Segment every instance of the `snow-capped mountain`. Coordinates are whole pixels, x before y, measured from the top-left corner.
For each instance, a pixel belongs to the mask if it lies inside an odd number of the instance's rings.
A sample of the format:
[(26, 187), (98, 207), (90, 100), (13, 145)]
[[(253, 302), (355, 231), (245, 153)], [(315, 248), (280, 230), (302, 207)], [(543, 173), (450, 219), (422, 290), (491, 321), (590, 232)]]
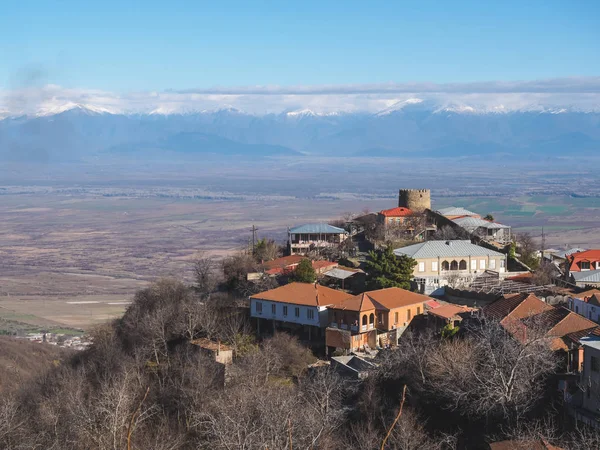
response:
[(57, 105), (53, 104), (45, 106), (44, 105), (34, 113), (36, 117), (42, 117), (55, 115), (74, 110), (88, 115), (99, 114), (116, 114), (117, 110), (112, 110), (104, 107), (86, 104), (82, 104), (71, 102)]
[(89, 104), (67, 102), (63, 104), (49, 103), (34, 115), (13, 118), (0, 109), (0, 160), (8, 158), (26, 159), (40, 154), (49, 159), (79, 159), (89, 157), (111, 157), (122, 154), (158, 155), (162, 152), (176, 152), (181, 156), (201, 153), (258, 156), (314, 154), (344, 156), (485, 156), (492, 153), (512, 154), (515, 158), (530, 155), (550, 157), (574, 151), (580, 154), (597, 153), (600, 149), (600, 112), (582, 112), (570, 107), (553, 108), (531, 105), (516, 111), (500, 105), (485, 108), (469, 103), (444, 103), (414, 97), (396, 102), (376, 113), (333, 111), (304, 108), (262, 115), (250, 114), (230, 105), (209, 109), (186, 109), (165, 102), (151, 111), (130, 113)]

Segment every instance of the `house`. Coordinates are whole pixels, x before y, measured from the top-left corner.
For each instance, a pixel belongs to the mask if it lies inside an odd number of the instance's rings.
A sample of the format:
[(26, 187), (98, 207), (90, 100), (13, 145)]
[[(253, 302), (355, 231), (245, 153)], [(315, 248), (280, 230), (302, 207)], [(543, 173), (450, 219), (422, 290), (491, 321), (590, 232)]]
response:
[(600, 270), (600, 250), (587, 250), (580, 252), (575, 252), (570, 254), (566, 257), (567, 273)]
[(532, 294), (508, 294), (483, 308), (483, 317), (495, 319), (518, 340), (522, 341), (526, 340), (532, 326), (543, 331), (543, 335), (548, 338), (549, 345), (552, 350), (562, 353), (563, 358), (563, 368), (568, 372), (577, 372), (581, 369), (582, 351), (579, 342), (581, 337), (600, 329), (597, 324), (563, 307), (556, 308), (546, 303)]
[(281, 327), (297, 332), (310, 340), (314, 337), (323, 336), (323, 331), (328, 322), (328, 315), (327, 306), (339, 303), (348, 298), (349, 294), (314, 283), (299, 283), (295, 282), (280, 287), (259, 293), (250, 297), (250, 316), (256, 319), (258, 333), (262, 327), (268, 326), (273, 329)]
[[(569, 278), (572, 283), (579, 287), (595, 286), (600, 287), (600, 269), (592, 270), (583, 269), (580, 271), (574, 271), (570, 272)], [(576, 264), (585, 266), (590, 264), (590, 262), (580, 261)]]
[(339, 283), (342, 290), (347, 289), (353, 291), (360, 292), (357, 288), (364, 287), (359, 290), (364, 290), (365, 279), (365, 275), (364, 271), (358, 268), (353, 268), (341, 266), (339, 265), (329, 270), (323, 272), (323, 277), (333, 284)]
[[(248, 273), (247, 278), (249, 280), (255, 280), (260, 279), (263, 275), (272, 276), (287, 275), (292, 273), (303, 259), (308, 259), (304, 256), (300, 255), (289, 255), (262, 263), (260, 267), (260, 271)], [(310, 262), (318, 275), (321, 274), (338, 266), (338, 263), (328, 261), (319, 260)]]
[(571, 254), (587, 251), (583, 248), (575, 247), (576, 248), (571, 248), (564, 250), (560, 250), (548, 249), (544, 250), (544, 257), (549, 260), (558, 264), (562, 264), (566, 261), (568, 256), (573, 255)]
[(448, 325), (452, 328), (459, 326), (465, 315), (469, 315), (474, 309), (466, 306), (453, 304), (445, 304), (428, 310), (427, 314), (432, 320), (435, 328), (440, 329)]
[(396, 345), (398, 338), (407, 327), (415, 316), (425, 312), (425, 303), (431, 299), (426, 296), (399, 288), (394, 287), (390, 288), (370, 291), (355, 296), (351, 296), (338, 303), (329, 306), (329, 326), (326, 331), (326, 346), (333, 348), (340, 348), (354, 351), (366, 345), (370, 347), (390, 345)]
[(233, 363), (233, 352), (232, 348), (220, 342), (216, 342), (206, 338), (202, 338), (200, 339), (192, 340), (191, 343), (201, 349), (202, 352), (209, 356), (217, 362), (225, 365), (229, 365)]
[(482, 219), (477, 217), (467, 216), (457, 218), (453, 219), (453, 222), (463, 228), (469, 233), (479, 237), (485, 240), (497, 242), (503, 244), (511, 242), (511, 228), (512, 227), (495, 222)]
[(427, 294), (443, 294), (443, 286), (450, 284), (448, 280), (456, 279), (463, 283), (470, 283), (476, 275), (488, 270), (504, 273), (506, 269), (506, 255), (471, 243), (469, 240), (450, 240), (446, 241), (428, 241), (393, 250), (396, 256), (404, 255), (409, 256), (417, 261), (414, 271), (414, 279), (421, 291)]
[(328, 224), (318, 223), (313, 224), (307, 224), (288, 229), (288, 250), (291, 255), (300, 254), (305, 254), (312, 250), (317, 250), (320, 248), (337, 246), (345, 241), (349, 237), (349, 233), (345, 230)]
[(581, 338), (580, 341), (583, 347), (583, 368), (581, 376), (580, 385), (584, 390), (581, 401), (581, 410), (579, 414), (576, 414), (577, 418), (597, 427), (600, 420), (600, 336), (592, 334)]
[(365, 359), (355, 355), (344, 355), (344, 356), (331, 357), (331, 367), (335, 370), (342, 376), (358, 380), (365, 379), (368, 375), (369, 371), (375, 369), (377, 366), (373, 363)]
[(569, 296), (567, 303), (569, 310), (581, 315), (597, 323), (600, 323), (600, 291), (587, 296), (585, 293)]
[(394, 208), (380, 211), (377, 215), (378, 222), (382, 224), (386, 227), (403, 224), (408, 216), (409, 218), (415, 214), (411, 209), (403, 207), (396, 207)]
[(478, 214), (461, 207), (456, 207), (450, 206), (452, 207), (443, 208), (436, 211), (439, 214), (451, 220), (463, 217), (468, 217), (477, 218), (481, 219), (481, 216)]

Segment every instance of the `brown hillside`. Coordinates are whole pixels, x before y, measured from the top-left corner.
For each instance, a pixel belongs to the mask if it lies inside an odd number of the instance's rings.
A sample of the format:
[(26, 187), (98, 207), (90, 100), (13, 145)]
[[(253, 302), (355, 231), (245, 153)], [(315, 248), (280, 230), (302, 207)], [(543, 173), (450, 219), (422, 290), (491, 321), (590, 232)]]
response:
[(53, 345), (37, 343), (5, 336), (0, 336), (0, 393), (5, 392), (16, 387), (23, 382), (51, 367), (56, 364), (58, 364), (68, 355), (68, 351)]

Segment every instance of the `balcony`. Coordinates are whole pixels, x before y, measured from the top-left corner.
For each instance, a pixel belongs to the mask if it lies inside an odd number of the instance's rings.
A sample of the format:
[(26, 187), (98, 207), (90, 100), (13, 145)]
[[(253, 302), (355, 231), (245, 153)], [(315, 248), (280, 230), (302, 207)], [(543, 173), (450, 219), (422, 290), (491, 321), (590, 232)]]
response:
[[(335, 322), (330, 322), (329, 325), (330, 328), (335, 328), (343, 330), (348, 330), (352, 333), (358, 333), (359, 329), (359, 327), (354, 325), (350, 325), (342, 323), (343, 324), (339, 324)], [(365, 330), (366, 332), (366, 326), (365, 328), (364, 332)]]

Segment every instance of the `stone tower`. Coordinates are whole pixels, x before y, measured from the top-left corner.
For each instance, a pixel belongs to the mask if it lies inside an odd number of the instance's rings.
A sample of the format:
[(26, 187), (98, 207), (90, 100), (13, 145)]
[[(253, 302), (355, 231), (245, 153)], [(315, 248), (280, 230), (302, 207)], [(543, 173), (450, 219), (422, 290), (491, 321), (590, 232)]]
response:
[(431, 209), (431, 198), (429, 189), (399, 189), (399, 197), (398, 206), (408, 208), (416, 212), (422, 212), (426, 209)]

